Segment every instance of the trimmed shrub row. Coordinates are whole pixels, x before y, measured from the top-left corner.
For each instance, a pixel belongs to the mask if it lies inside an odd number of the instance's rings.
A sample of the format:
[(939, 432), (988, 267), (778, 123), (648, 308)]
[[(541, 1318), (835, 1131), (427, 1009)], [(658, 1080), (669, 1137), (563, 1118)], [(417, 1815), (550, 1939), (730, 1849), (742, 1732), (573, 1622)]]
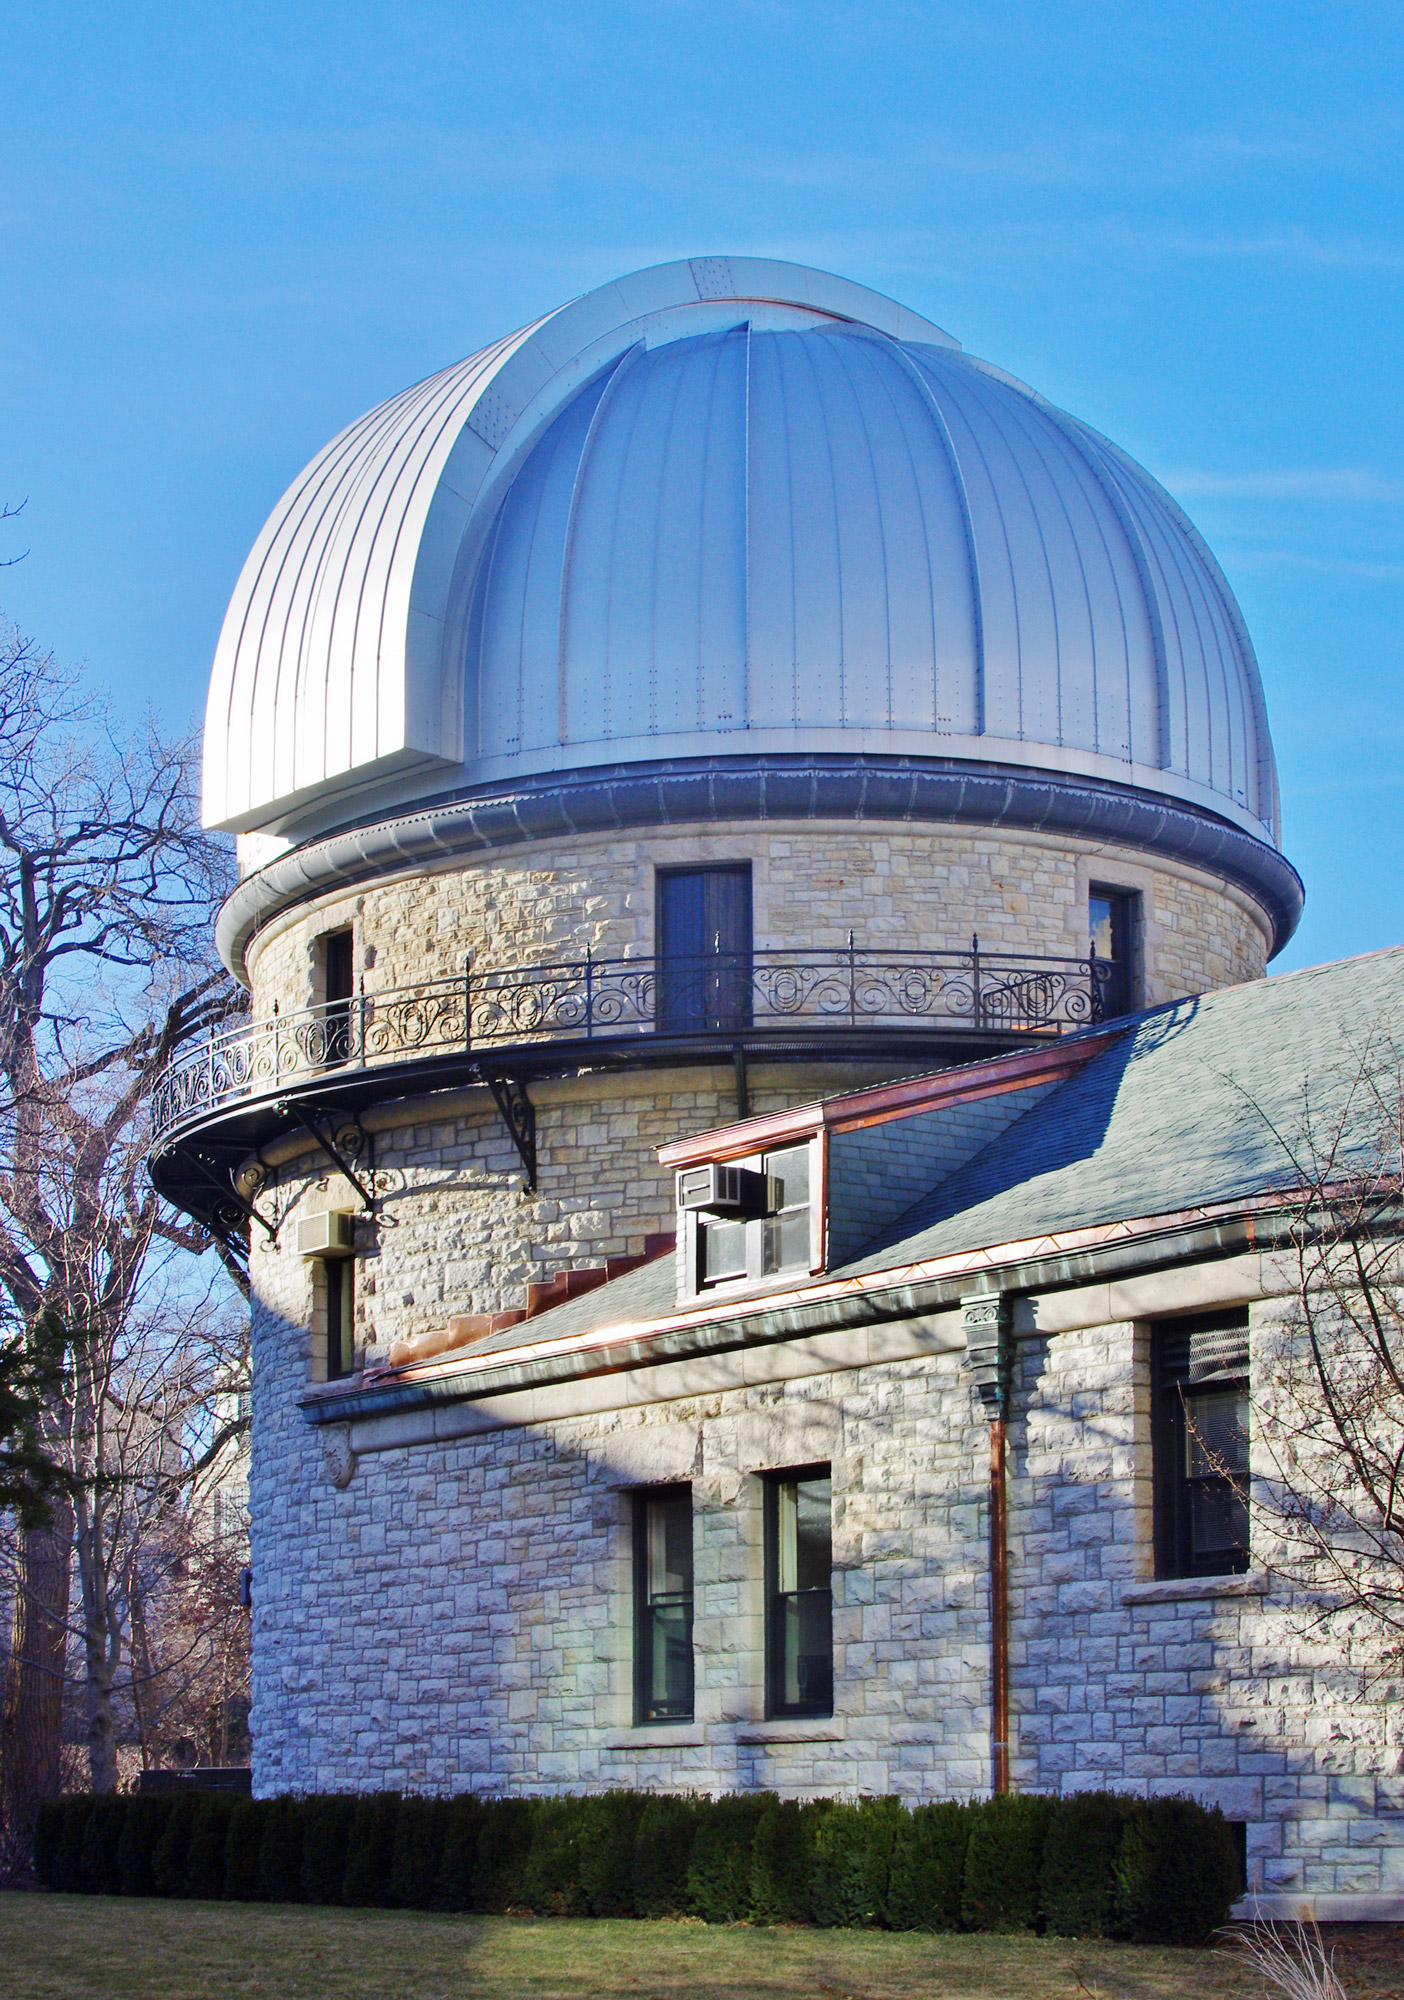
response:
[(1200, 1943), (1224, 1922), (1241, 1886), (1232, 1834), (1222, 1815), (1184, 1797), (1137, 1801), (1107, 1793), (935, 1803), (909, 1810), (895, 1799), (798, 1803), (763, 1794), (720, 1797), (612, 1792), (552, 1799), (339, 1795), (254, 1800), (216, 1793), (61, 1798), (42, 1807), (35, 1835), (35, 1869), (44, 1885), (67, 1892), (614, 1917), (696, 1916), (705, 1920), (1053, 1934), (1186, 1944)]

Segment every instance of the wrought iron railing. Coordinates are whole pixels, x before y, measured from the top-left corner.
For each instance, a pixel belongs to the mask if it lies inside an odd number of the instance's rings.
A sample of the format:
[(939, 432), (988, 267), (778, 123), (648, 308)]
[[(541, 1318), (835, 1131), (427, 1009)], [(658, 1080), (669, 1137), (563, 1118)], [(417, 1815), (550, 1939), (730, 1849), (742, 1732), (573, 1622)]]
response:
[(458, 1051), (470, 1056), (512, 1046), (601, 1041), (637, 1035), (698, 1036), (834, 1029), (930, 1033), (941, 1030), (1056, 1034), (1099, 1021), (1112, 1011), (1114, 968), (1093, 953), (1082, 959), (988, 952), (974, 938), (968, 952), (900, 951), (859, 947), (852, 937), (840, 950), (766, 950), (693, 959), (596, 958), (590, 953), (557, 963), (479, 970), (469, 961), (461, 975), (367, 993), (226, 1031), (175, 1059), (156, 1086), (152, 1123), (158, 1139), (186, 1120), (250, 1097), (291, 1090), (344, 1069), (366, 1069)]

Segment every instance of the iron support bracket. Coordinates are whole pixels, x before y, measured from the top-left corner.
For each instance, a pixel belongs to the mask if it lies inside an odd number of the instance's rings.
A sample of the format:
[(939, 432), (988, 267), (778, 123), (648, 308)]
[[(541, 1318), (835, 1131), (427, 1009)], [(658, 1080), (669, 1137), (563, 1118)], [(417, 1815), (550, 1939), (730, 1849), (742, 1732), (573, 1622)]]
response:
[(478, 1074), (490, 1090), (502, 1120), (525, 1168), (527, 1191), (535, 1191), (537, 1183), (536, 1112), (524, 1083), (519, 1078), (499, 1076), (479, 1069)]
[(342, 1153), (303, 1112), (295, 1102), (287, 1102), (284, 1107), (314, 1140), (333, 1164), (360, 1196), (367, 1214), (374, 1214), (374, 1198)]

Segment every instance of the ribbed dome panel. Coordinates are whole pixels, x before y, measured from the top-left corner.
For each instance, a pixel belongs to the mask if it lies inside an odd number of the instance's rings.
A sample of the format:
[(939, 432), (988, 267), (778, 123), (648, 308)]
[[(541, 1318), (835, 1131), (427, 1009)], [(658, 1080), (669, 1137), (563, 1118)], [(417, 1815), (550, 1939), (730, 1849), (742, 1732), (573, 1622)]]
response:
[(706, 737), (791, 733), (807, 748), (861, 731), (866, 746), (925, 737), (933, 753), (983, 737), (1006, 758), (1017, 744), (1088, 754), (1133, 768), (1173, 772), (1272, 823), (1276, 797), (1255, 665), (1227, 586), (1175, 504), (1124, 454), (1007, 378), (955, 352), (832, 323), (791, 331), (745, 324), (626, 352), (567, 404), (532, 449), (502, 499), (479, 566), (468, 648), (468, 712), (478, 731), (468, 754), (493, 767), (655, 742), (659, 755)]

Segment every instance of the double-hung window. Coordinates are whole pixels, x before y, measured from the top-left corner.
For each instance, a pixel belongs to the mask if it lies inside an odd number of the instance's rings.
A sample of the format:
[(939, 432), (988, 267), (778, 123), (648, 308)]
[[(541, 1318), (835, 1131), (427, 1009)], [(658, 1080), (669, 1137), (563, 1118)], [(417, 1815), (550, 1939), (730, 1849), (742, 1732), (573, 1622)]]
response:
[(1249, 1567), (1249, 1459), (1250, 1427), (1247, 1313), (1246, 1309), (1163, 1322), (1152, 1331), (1154, 1508), (1156, 1575), (1165, 1578), (1241, 1573)]
[(736, 1164), (736, 1180), (718, 1184), (713, 1168), (687, 1169), (678, 1174), (678, 1202), (695, 1292), (717, 1285), (812, 1270), (811, 1148), (807, 1143), (756, 1155)]
[(635, 1724), (692, 1721), (694, 1711), (693, 1624), (693, 1527), (691, 1486), (681, 1485), (644, 1491), (634, 1498)]
[(828, 1465), (789, 1471), (767, 1478), (765, 1495), (767, 1712), (772, 1717), (831, 1715), (833, 1705), (831, 1477)]

